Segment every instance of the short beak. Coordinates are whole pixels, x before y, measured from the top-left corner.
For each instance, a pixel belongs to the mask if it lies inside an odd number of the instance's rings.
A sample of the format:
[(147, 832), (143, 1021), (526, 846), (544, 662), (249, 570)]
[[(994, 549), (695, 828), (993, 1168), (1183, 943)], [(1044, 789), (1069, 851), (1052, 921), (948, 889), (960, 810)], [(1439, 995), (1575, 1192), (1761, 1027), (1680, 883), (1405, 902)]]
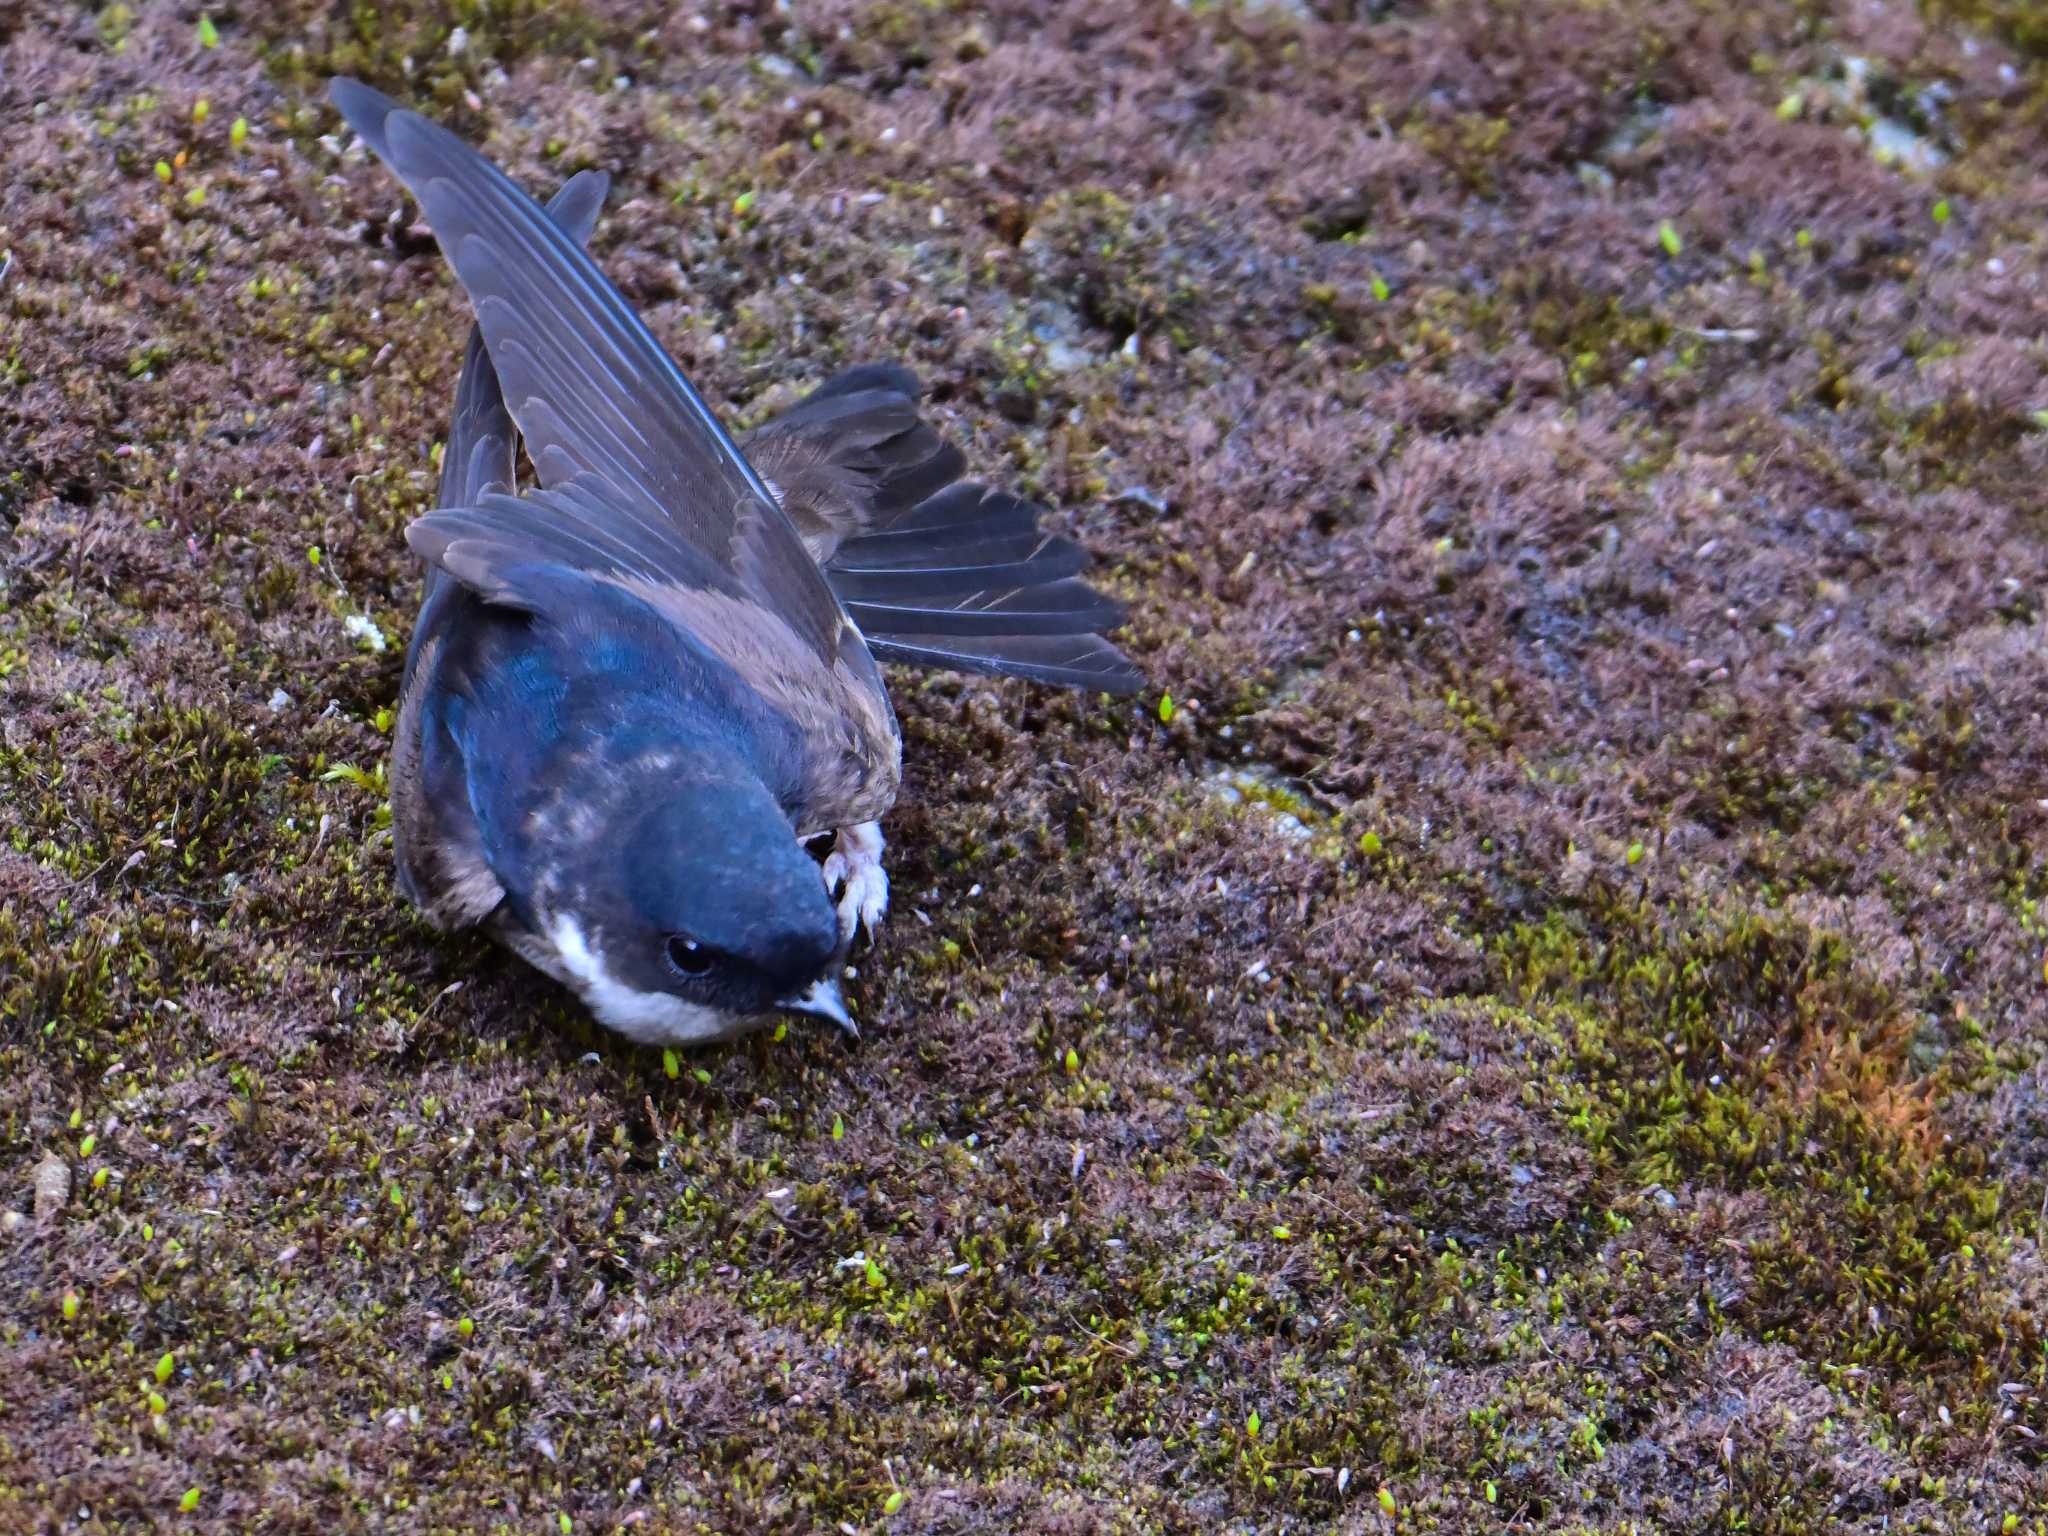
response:
[(837, 976), (829, 973), (815, 982), (805, 992), (779, 1002), (776, 1007), (783, 1011), (829, 1022), (838, 1028), (849, 1040), (859, 1041), (859, 1027), (846, 1008)]

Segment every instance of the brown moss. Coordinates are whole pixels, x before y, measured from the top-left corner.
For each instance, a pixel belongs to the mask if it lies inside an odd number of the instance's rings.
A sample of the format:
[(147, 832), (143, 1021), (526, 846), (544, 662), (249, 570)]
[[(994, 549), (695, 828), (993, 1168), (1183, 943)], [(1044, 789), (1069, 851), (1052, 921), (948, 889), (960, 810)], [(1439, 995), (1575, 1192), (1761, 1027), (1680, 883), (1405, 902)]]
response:
[[(33, 8), (0, 39), (13, 174), (0, 203), (0, 970), (0, 1352), (0, 1524), (9, 1529), (504, 1529), (1189, 1531), (1233, 1528), (2031, 1530), (2044, 1495), (2041, 965), (2043, 468), (2041, 91), (2024, 58), (1909, 8), (1790, 4), (1072, 6), (491, 4), (214, 10), (216, 47), (178, 7)], [(1096, 552), (1156, 687), (1131, 707), (946, 676), (897, 676), (910, 783), (889, 825), (896, 912), (852, 987), (867, 1037), (856, 1053), (799, 1031), (678, 1062), (626, 1047), (479, 940), (438, 940), (395, 897), (380, 765), (401, 662), (343, 628), (358, 613), (400, 641), (418, 590), (401, 529), (427, 503), (465, 316), (388, 175), (336, 142), (319, 77), (346, 67), (431, 106), (538, 190), (587, 163), (615, 178), (594, 249), (709, 397), (754, 420), (853, 358), (903, 356), (980, 473), (1024, 487)], [(1780, 108), (1854, 56), (1956, 156), (1930, 185), (1873, 159), (1846, 110)], [(70, 1170), (62, 1209), (33, 1215), (36, 1169)]]

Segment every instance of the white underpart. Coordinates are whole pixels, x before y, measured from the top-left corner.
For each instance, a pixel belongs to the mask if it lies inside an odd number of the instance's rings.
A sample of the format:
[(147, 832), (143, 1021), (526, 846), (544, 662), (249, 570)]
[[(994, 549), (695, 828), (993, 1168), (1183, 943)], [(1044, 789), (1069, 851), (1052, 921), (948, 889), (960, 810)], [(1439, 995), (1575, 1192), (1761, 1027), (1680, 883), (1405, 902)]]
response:
[(859, 926), (867, 927), (871, 941), (888, 904), (888, 879), (881, 863), (884, 841), (878, 820), (837, 828), (834, 849), (823, 865), (823, 875), (828, 891), (843, 880), (846, 884), (838, 906), (842, 942), (850, 941)]
[(689, 1045), (723, 1039), (745, 1030), (754, 1021), (692, 1003), (664, 992), (643, 992), (622, 983), (609, 973), (600, 950), (593, 949), (580, 925), (571, 916), (555, 916), (546, 927), (567, 980), (599, 1022), (635, 1041), (650, 1045)]

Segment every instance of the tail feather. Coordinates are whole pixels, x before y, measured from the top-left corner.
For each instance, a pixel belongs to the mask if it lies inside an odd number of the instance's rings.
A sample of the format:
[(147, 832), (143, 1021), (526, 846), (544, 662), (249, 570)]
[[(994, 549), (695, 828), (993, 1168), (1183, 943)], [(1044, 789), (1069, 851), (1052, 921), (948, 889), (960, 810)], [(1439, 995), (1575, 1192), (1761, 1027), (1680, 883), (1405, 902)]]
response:
[[(965, 528), (950, 532), (945, 537), (914, 541), (888, 537), (855, 541), (843, 547), (832, 562), (833, 569), (851, 574), (983, 566), (1026, 562), (1048, 548), (1074, 548), (1068, 540), (1051, 538), (1028, 524), (1021, 528)], [(1042, 579), (1054, 579), (1056, 573), (1045, 571)]]
[(887, 391), (914, 403), (922, 396), (922, 387), (914, 371), (899, 363), (881, 362), (852, 365), (842, 370), (812, 391), (803, 403), (813, 402), (853, 393), (875, 390)]
[(1089, 564), (1086, 552), (1073, 541), (1039, 531), (1037, 509), (1017, 496), (976, 483), (955, 481), (890, 515), (879, 514), (861, 534), (843, 541), (827, 565), (827, 577), (878, 656), (914, 664), (1021, 677), (1062, 685), (1129, 694), (1142, 685), (1142, 676), (1100, 633), (1125, 621), (1122, 607), (1076, 577)]
[(1123, 695), (1136, 692), (1143, 684), (1143, 675), (1109, 642), (1098, 635), (1042, 637), (1020, 636), (966, 641), (943, 635), (903, 633), (868, 637), (871, 650), (878, 658), (914, 665), (1022, 678), (1058, 686)]
[(1122, 607), (1081, 581), (1062, 581), (991, 594), (984, 592), (950, 605), (923, 604), (897, 599), (847, 599), (847, 608), (866, 634), (924, 633), (958, 638), (1092, 634), (1123, 622)]

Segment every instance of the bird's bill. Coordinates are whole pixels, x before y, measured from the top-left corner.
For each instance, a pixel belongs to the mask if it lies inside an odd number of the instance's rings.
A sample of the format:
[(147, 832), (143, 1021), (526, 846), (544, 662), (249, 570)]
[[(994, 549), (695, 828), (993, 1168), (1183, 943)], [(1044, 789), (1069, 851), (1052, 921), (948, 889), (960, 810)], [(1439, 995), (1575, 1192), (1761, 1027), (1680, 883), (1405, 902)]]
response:
[(847, 1009), (837, 976), (829, 973), (816, 981), (804, 992), (782, 1001), (776, 1005), (781, 1011), (829, 1022), (838, 1028), (848, 1039), (857, 1041), (860, 1037), (858, 1025)]

